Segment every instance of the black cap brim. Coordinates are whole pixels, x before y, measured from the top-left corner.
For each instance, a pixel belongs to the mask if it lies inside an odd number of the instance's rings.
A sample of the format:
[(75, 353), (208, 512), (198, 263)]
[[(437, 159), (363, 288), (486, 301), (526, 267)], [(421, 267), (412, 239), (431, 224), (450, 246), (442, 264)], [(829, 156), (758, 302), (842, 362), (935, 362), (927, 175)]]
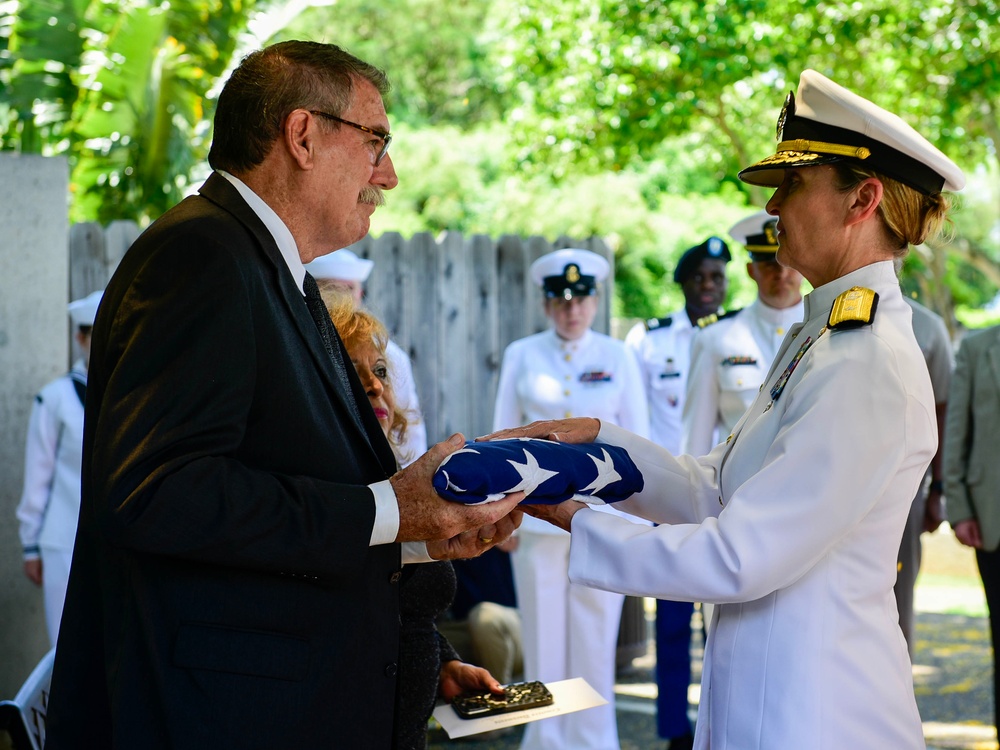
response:
[(780, 151), (740, 171), (737, 175), (741, 181), (755, 186), (776, 188), (780, 186), (784, 178), (784, 170), (793, 167), (817, 166), (841, 161), (843, 157), (812, 152), (792, 151)]

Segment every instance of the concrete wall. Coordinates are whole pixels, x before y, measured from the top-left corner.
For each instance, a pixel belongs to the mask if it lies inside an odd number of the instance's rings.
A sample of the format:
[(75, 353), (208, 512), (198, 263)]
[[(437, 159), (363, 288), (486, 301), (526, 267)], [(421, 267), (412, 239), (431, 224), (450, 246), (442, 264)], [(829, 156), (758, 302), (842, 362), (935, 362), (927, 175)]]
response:
[(68, 252), (68, 167), (65, 159), (0, 153), (0, 426), (0, 629), (0, 699), (11, 698), (48, 647), (41, 592), (24, 577), (15, 514), (23, 479), (24, 437), (32, 400), (39, 388), (68, 369), (70, 336), (66, 307), (69, 287)]

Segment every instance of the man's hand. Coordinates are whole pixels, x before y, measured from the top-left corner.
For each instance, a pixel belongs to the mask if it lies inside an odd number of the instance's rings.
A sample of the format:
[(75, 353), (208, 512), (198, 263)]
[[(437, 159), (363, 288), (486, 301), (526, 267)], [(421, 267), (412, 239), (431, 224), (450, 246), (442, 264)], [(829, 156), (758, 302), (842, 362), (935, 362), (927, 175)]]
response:
[(24, 572), (28, 579), (37, 586), (41, 586), (43, 581), (42, 562), (40, 558), (35, 558), (24, 561)]
[(468, 505), (444, 500), (435, 491), (432, 484), (434, 473), (442, 461), (465, 444), (464, 436), (456, 434), (446, 441), (435, 445), (416, 461), (389, 479), (397, 498), (400, 518), (397, 542), (421, 541), (445, 544), (428, 544), (428, 552), (436, 558), (475, 556), (508, 537), (520, 523), (520, 513), (507, 518), (525, 496), (523, 492), (513, 493), (495, 502), (476, 505)]
[(573, 500), (567, 500), (557, 504), (526, 504), (521, 506), (524, 512), (532, 516), (546, 521), (566, 531), (571, 531), (571, 524), (573, 516), (587, 504)]
[(475, 439), (482, 441), (528, 437), (546, 439), (558, 442), (573, 443), (591, 443), (596, 440), (601, 427), (599, 419), (587, 417), (574, 418), (559, 420), (536, 421), (526, 426), (501, 430)]
[[(459, 534), (449, 539), (427, 542), (427, 553), (436, 560), (465, 559), (476, 557), (493, 547), (510, 541), (512, 534), (520, 525), (523, 515), (519, 506), (495, 523)], [(524, 493), (516, 493), (522, 498)]]
[(964, 545), (977, 549), (982, 549), (982, 538), (978, 522), (975, 518), (959, 521), (953, 527), (954, 532), (958, 541)]

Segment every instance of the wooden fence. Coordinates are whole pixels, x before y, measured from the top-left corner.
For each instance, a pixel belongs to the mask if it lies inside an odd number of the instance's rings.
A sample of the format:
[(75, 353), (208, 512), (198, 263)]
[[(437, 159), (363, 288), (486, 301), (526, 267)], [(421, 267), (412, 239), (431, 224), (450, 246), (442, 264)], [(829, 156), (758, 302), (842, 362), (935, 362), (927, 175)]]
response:
[[(528, 269), (533, 260), (554, 249), (574, 246), (590, 249), (613, 261), (611, 252), (601, 239), (575, 240), (562, 237), (551, 243), (540, 237), (503, 236), (497, 240), (479, 234), (468, 238), (449, 232), (437, 239), (425, 232), (406, 239), (394, 232), (375, 238), (369, 236), (350, 248), (361, 257), (373, 260), (375, 265), (366, 285), (366, 306), (384, 321), (396, 341), (410, 356), (431, 444), (459, 431), (470, 437), (490, 432), (500, 364), (504, 348), (512, 341), (547, 328), (543, 311), (541, 291), (529, 280)], [(104, 287), (125, 251), (140, 232), (133, 222), (115, 222), (105, 228), (93, 223), (74, 225), (70, 232), (70, 300)], [(613, 277), (604, 286), (594, 327), (598, 331), (609, 332)]]

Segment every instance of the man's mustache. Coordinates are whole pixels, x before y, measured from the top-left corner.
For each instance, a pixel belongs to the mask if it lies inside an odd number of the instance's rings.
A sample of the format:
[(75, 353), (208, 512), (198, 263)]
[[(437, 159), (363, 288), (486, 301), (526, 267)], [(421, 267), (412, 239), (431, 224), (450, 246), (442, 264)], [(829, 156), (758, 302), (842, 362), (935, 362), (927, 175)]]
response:
[(365, 204), (370, 204), (379, 207), (385, 205), (385, 199), (383, 191), (379, 188), (371, 186), (366, 186), (361, 192), (359, 198), (359, 202)]

